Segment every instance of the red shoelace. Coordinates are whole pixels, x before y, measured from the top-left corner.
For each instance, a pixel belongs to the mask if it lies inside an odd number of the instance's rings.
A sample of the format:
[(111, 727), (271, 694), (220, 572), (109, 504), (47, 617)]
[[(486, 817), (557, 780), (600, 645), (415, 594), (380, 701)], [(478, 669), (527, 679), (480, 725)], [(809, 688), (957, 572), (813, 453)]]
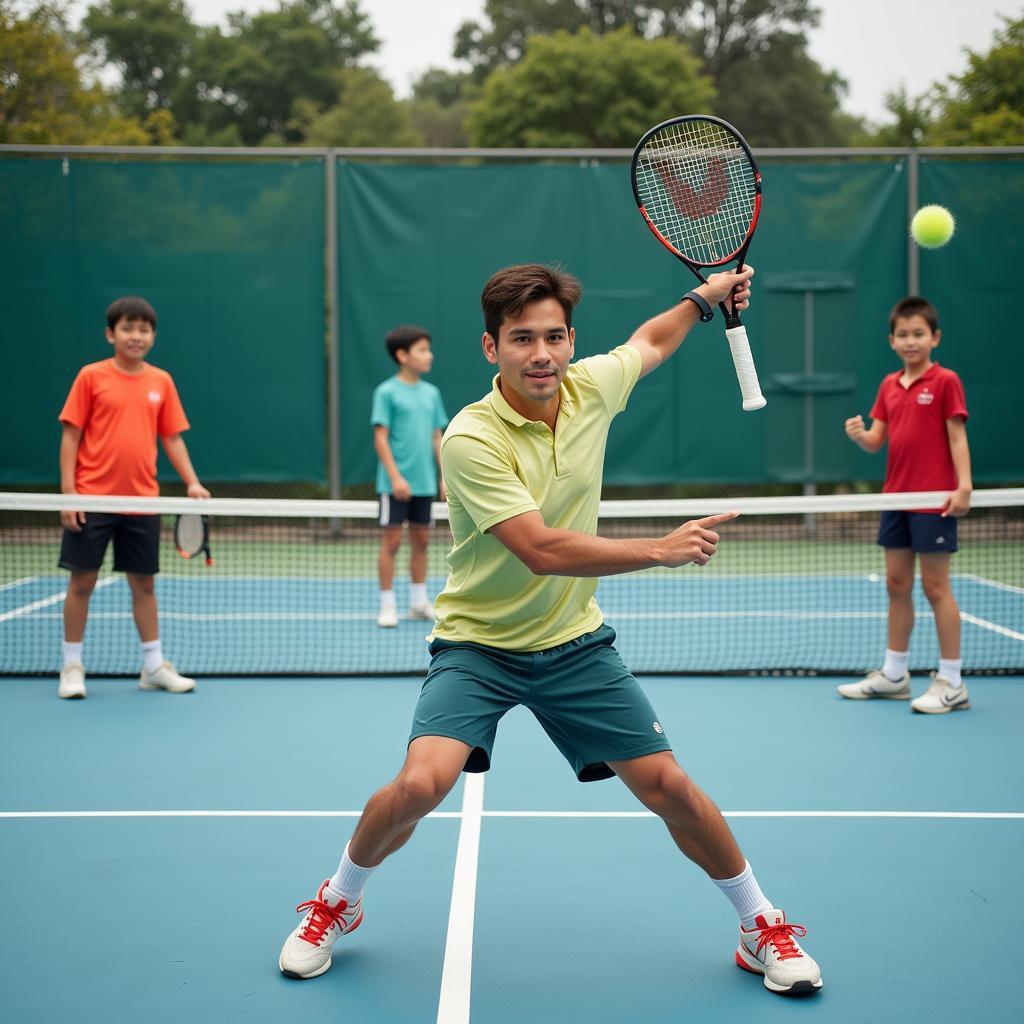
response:
[(778, 959), (783, 960), (801, 957), (802, 953), (793, 940), (793, 936), (802, 937), (806, 935), (806, 928), (801, 925), (786, 923), (770, 925), (760, 930), (760, 936), (755, 955), (770, 943), (774, 944), (778, 955)]
[(327, 929), (334, 924), (338, 925), (340, 929), (344, 930), (345, 924), (341, 914), (347, 907), (347, 903), (342, 899), (335, 908), (320, 899), (314, 899), (301, 904), (295, 909), (299, 914), (308, 909), (312, 911), (309, 920), (303, 928), (299, 937), (313, 945), (319, 945)]

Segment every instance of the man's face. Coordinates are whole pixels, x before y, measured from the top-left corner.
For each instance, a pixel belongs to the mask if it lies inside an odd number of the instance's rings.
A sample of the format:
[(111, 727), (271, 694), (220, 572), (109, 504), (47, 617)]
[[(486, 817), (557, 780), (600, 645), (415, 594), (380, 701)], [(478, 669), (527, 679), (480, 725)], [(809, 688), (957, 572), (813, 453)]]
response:
[(509, 391), (531, 406), (544, 405), (556, 396), (573, 354), (574, 330), (566, 326), (565, 312), (557, 299), (547, 298), (526, 304), (517, 318), (507, 318), (500, 327), (498, 343), (487, 333), (482, 340), (485, 357), (499, 368), (503, 393), (514, 407)]
[(407, 352), (399, 351), (398, 355), (401, 366), (407, 368), (417, 375), (423, 375), (430, 372), (434, 358), (429, 339), (423, 337), (412, 343)]
[(116, 356), (126, 363), (141, 363), (153, 346), (155, 339), (155, 329), (147, 320), (122, 317), (115, 324), (113, 329), (107, 328), (105, 332), (106, 338), (114, 347)]

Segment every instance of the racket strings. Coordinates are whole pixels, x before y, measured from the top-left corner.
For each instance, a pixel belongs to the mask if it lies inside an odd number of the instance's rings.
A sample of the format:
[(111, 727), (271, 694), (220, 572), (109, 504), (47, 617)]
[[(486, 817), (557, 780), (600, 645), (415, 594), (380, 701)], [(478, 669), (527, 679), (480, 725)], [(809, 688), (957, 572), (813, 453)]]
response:
[(730, 132), (712, 121), (689, 120), (667, 126), (647, 140), (636, 162), (636, 184), (644, 207), (653, 224), (677, 250), (698, 264), (708, 266), (727, 261), (742, 245), (753, 220), (756, 207), (757, 181), (754, 169), (744, 149)]
[(176, 530), (177, 543), (179, 548), (190, 555), (196, 555), (202, 548), (205, 541), (205, 531), (202, 517), (197, 514), (187, 514), (181, 516), (177, 523)]

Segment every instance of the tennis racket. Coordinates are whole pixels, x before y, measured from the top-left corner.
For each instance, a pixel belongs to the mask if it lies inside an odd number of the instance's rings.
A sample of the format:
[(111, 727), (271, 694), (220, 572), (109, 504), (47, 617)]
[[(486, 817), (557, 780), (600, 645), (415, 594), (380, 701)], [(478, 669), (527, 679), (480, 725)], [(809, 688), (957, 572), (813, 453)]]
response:
[[(704, 114), (673, 118), (650, 129), (635, 145), (630, 174), (635, 200), (647, 224), (658, 240), (705, 284), (701, 268), (720, 267), (735, 261), (741, 271), (761, 208), (761, 177), (749, 146), (736, 129), (723, 120)], [(718, 304), (725, 318), (726, 332), (746, 411), (762, 408), (767, 404), (761, 392), (746, 332), (738, 313), (723, 302)]]
[(175, 545), (178, 552), (184, 559), (192, 559), (201, 553), (205, 554), (205, 563), (208, 567), (213, 565), (209, 544), (209, 516), (193, 513), (188, 513), (177, 516), (175, 527)]

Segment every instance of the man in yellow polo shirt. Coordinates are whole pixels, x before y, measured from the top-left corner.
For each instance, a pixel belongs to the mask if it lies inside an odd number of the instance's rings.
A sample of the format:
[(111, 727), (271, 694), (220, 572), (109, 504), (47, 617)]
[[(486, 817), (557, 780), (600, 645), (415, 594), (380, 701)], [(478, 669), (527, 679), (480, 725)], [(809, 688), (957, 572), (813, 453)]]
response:
[(284, 975), (311, 978), (329, 969), (334, 941), (362, 923), (362, 891), (373, 869), (408, 840), (419, 820), (438, 805), (464, 771), (487, 772), (498, 720), (516, 704), (528, 707), (582, 782), (618, 776), (645, 806), (662, 818), (680, 851), (702, 868), (733, 904), (740, 920), (736, 965), (762, 976), (767, 989), (783, 993), (810, 992), (822, 987), (819, 967), (795, 940), (805, 932), (765, 897), (718, 808), (678, 765), (653, 707), (613, 647), (615, 632), (606, 625), (594, 597), (598, 577), (653, 567), (708, 563), (720, 539), (715, 527), (739, 514), (730, 512), (683, 524), (667, 536), (624, 540), (596, 536), (605, 444), (611, 421), (625, 406), (636, 382), (671, 356), (701, 315), (728, 297), (745, 309), (753, 270), (716, 274), (673, 308), (642, 324), (624, 346), (573, 364), (572, 312), (582, 293), (575, 278), (546, 266), (530, 264), (502, 269), (483, 289), (484, 357), (498, 368), (490, 394), (454, 417), (442, 440), (441, 461), (447, 488), (453, 541), (446, 587), (436, 602), (430, 668), (418, 702), (405, 762), (397, 778), (370, 798), (334, 876), (322, 884), (315, 898), (299, 906), (306, 916), (285, 942), (278, 964)]

